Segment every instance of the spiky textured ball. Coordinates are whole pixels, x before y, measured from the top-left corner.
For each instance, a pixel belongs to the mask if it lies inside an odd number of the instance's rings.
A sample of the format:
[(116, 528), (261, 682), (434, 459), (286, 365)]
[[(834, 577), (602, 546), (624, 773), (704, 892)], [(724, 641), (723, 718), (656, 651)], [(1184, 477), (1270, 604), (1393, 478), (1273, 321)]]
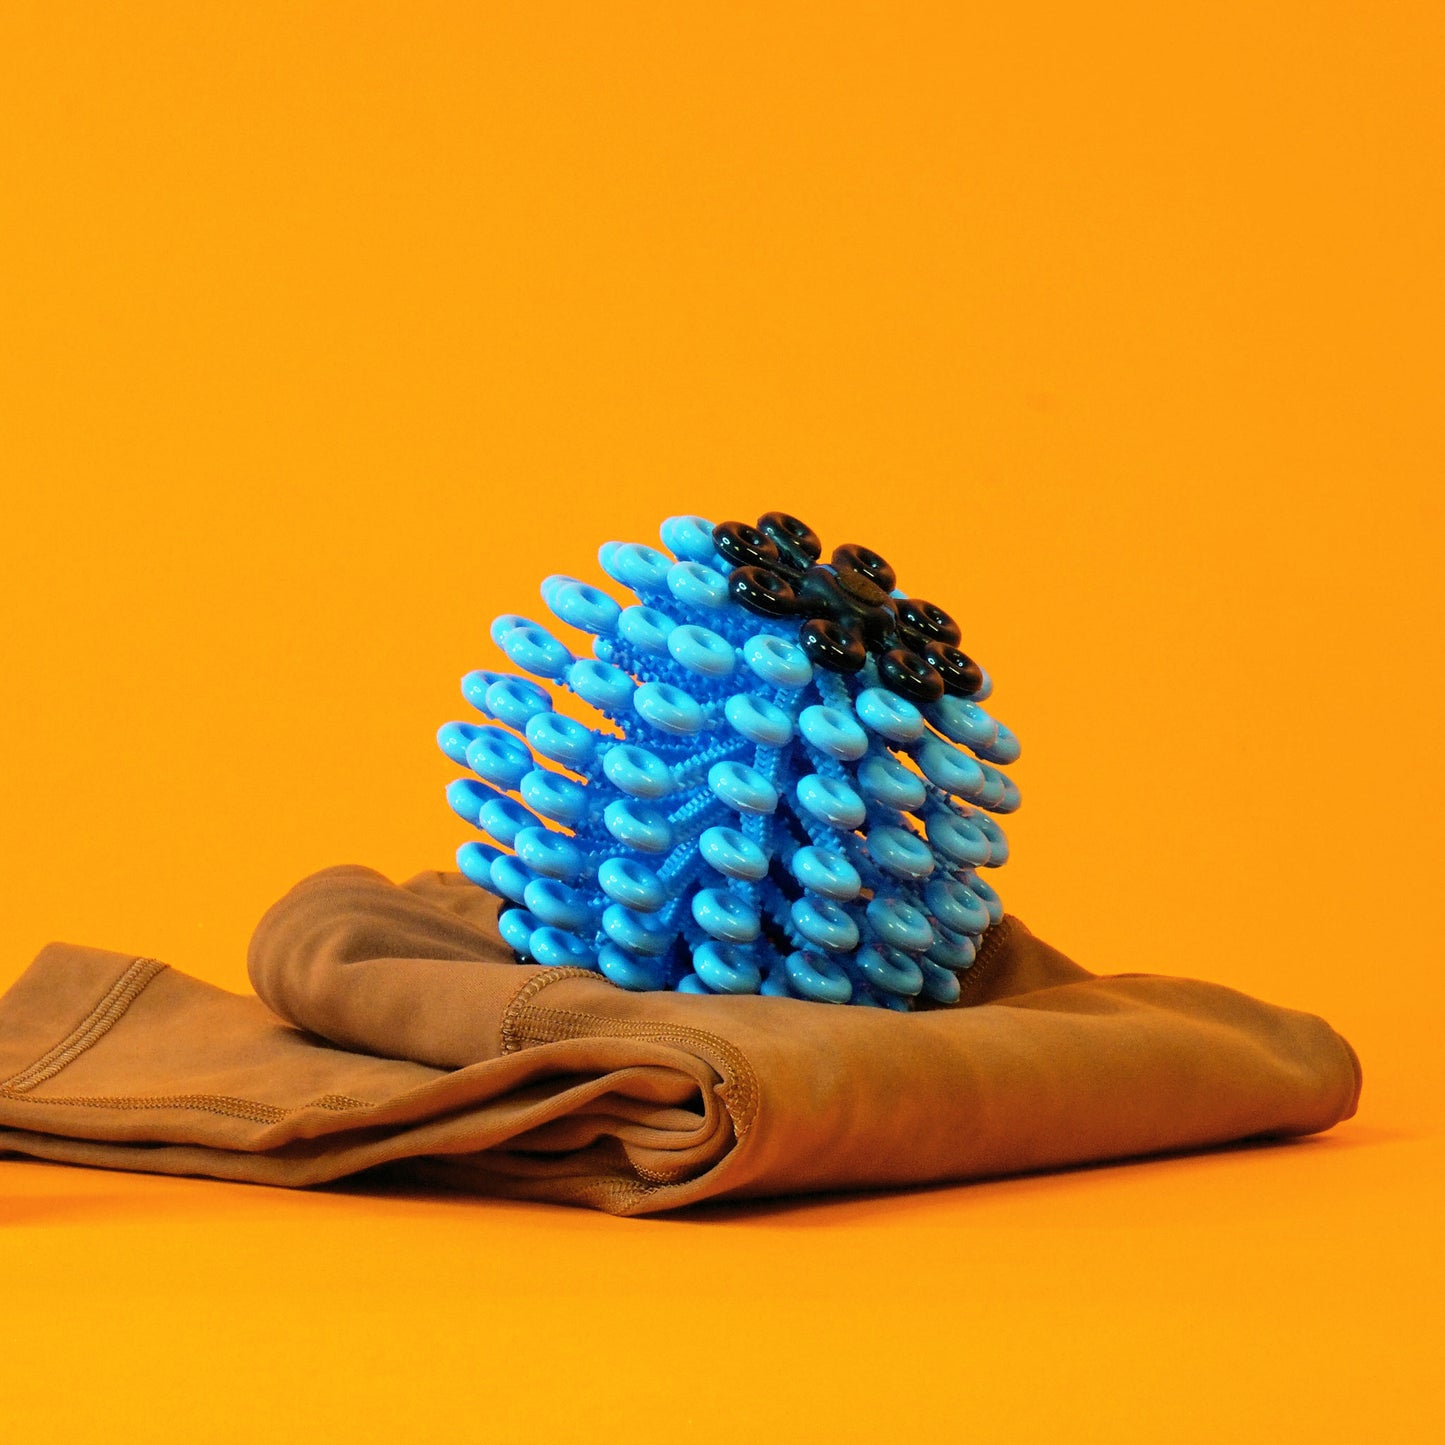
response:
[[(770, 512), (755, 525), (675, 516), (660, 528), (666, 551), (609, 541), (598, 553), (603, 572), (638, 599), (627, 607), (580, 579), (551, 575), (540, 585), (543, 602), (560, 623), (591, 640), (589, 658), (538, 622), (510, 613), (495, 618), (490, 635), (523, 676), (478, 669), (462, 679), (463, 695), (487, 722), (447, 722), (437, 736), (443, 752), (472, 773), (447, 788), (451, 808), (493, 840), (464, 842), (456, 859), (466, 877), (504, 900), (498, 926), (519, 960), (591, 969), (626, 989), (764, 994), (907, 1009), (919, 998), (951, 1002), (983, 932), (1003, 915), (998, 894), (978, 873), (1005, 862), (1008, 842), (994, 818), (1019, 806), (1018, 786), (1001, 770), (1019, 756), (1018, 739), (980, 706), (992, 690), (987, 674), (959, 649), (959, 627), (943, 609), (897, 590), (893, 569), (872, 549), (847, 543), (824, 565), (818, 537), (796, 517)], [(553, 689), (564, 689), (588, 705), (591, 727), (555, 710)]]

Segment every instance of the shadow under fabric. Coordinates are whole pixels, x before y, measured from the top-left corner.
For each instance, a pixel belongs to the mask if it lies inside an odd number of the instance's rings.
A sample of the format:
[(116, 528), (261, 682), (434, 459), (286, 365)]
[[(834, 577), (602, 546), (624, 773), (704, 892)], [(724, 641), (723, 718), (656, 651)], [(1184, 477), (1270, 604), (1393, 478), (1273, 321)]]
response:
[(624, 992), (592, 973), (516, 965), (495, 931), (496, 901), (455, 873), (425, 872), (399, 886), (366, 867), (338, 866), (304, 879), (265, 914), (252, 939), (248, 964), (258, 998), (232, 994), (146, 958), (52, 942), (0, 1001), (0, 1151), (62, 1162), (290, 1186), (327, 1182), (384, 1163), (405, 1162), (416, 1178), (492, 1195), (555, 1201), (638, 1215), (700, 1201), (942, 1182), (1324, 1130), (1355, 1112), (1361, 1075), (1353, 1049), (1322, 1020), (1204, 982), (1141, 974), (1093, 976), (1008, 917), (989, 931), (958, 1005), (911, 1014), (784, 999)]

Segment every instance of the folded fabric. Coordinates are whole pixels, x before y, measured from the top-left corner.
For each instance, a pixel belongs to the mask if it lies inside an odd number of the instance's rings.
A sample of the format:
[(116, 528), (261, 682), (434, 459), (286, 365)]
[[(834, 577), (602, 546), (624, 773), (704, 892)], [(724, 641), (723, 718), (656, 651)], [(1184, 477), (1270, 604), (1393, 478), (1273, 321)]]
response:
[(496, 932), (496, 902), (457, 874), (428, 871), (399, 886), (368, 868), (343, 865), (305, 879), (266, 913), (253, 936), (248, 964), (258, 998), (234, 995), (148, 959), (61, 943), (49, 944), (0, 1002), (0, 1151), (80, 1164), (303, 1187), (390, 1163), (421, 1179), (496, 1195), (572, 1203), (633, 1215), (711, 1200), (951, 1181), (1324, 1130), (1355, 1111), (1361, 1076), (1352, 1048), (1322, 1020), (1204, 982), (1142, 974), (1092, 975), (1008, 917), (988, 931), (957, 1006), (906, 1013), (760, 997), (625, 992), (589, 971), (517, 965)]

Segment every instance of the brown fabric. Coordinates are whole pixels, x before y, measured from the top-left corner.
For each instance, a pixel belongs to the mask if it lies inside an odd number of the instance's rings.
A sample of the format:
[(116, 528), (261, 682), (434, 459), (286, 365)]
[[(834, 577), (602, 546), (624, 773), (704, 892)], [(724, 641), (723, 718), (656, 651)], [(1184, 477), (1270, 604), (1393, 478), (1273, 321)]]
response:
[(1203, 982), (1147, 975), (1092, 976), (1009, 917), (988, 932), (959, 1006), (910, 1014), (764, 998), (625, 993), (590, 973), (514, 965), (494, 930), (496, 903), (455, 873), (425, 872), (399, 887), (368, 868), (341, 866), (303, 880), (262, 918), (248, 960), (258, 998), (237, 996), (146, 959), (66, 944), (49, 944), (0, 1002), (0, 1150), (74, 1163), (300, 1186), (403, 1160), (414, 1176), (494, 1194), (584, 1204), (619, 1213), (644, 1213), (709, 1199), (949, 1181), (1326, 1129), (1355, 1111), (1361, 1078), (1353, 1050), (1321, 1020)]

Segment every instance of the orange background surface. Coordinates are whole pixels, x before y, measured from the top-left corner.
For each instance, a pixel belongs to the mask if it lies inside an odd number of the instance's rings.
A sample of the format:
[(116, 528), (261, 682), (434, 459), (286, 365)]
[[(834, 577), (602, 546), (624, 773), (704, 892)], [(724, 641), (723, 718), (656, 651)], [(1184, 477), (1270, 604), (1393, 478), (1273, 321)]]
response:
[(446, 809), (437, 724), (466, 714), (456, 680), (499, 657), (485, 636), (492, 613), (532, 610), (545, 572), (592, 575), (602, 539), (650, 540), (669, 513), (748, 518), (778, 506), (891, 557), (905, 586), (954, 610), (1025, 747), (1004, 900), (1038, 932), (1094, 969), (1192, 973), (1327, 1016), (1359, 1049), (1367, 1081), (1358, 1119), (1310, 1142), (922, 1192), (617, 1221), (563, 1209), (349, 1189), (307, 1194), (0, 1161), (0, 1429), (7, 1438), (427, 1440), (1434, 1440), (1442, 1438), (1441, 861), (1441, 181), (1445, 19), (1436, 3), (981, 6), (34, 4), (0, 4), (0, 433), (3, 443), (0, 985), (52, 937), (142, 953), (240, 989), (250, 926), (289, 884), (325, 864), (363, 861), (396, 878), (449, 863), (466, 830)]

